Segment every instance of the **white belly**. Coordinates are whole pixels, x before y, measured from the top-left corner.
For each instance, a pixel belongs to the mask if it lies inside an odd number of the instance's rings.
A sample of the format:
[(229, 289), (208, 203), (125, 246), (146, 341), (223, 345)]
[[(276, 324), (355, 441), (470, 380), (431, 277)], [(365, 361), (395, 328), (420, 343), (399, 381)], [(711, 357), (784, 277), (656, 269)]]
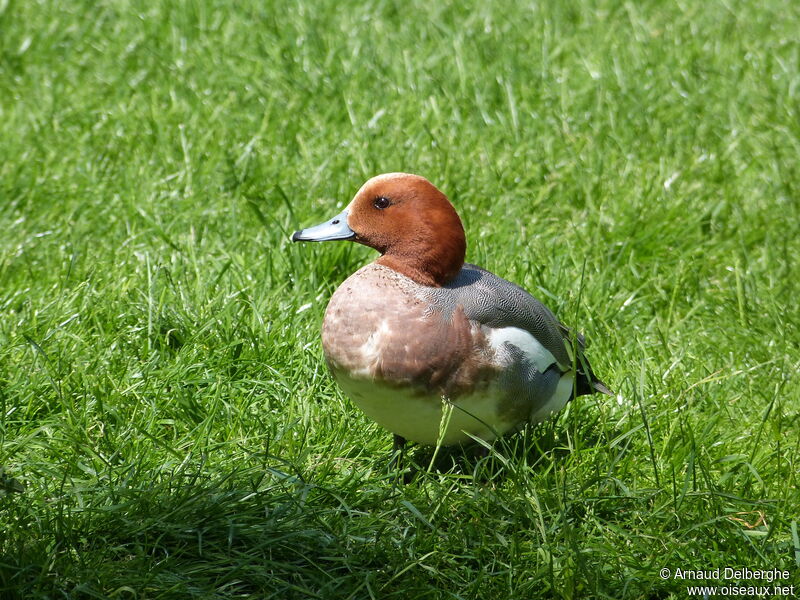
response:
[(440, 397), (419, 395), (408, 388), (389, 387), (369, 380), (359, 380), (343, 377), (336, 379), (344, 391), (365, 414), (386, 429), (411, 441), (431, 445), (450, 445), (472, 441), (471, 435), (489, 442), (514, 427), (517, 423), (505, 421), (499, 411), (501, 403), (496, 390), (489, 388), (475, 394), (461, 396), (454, 404)]

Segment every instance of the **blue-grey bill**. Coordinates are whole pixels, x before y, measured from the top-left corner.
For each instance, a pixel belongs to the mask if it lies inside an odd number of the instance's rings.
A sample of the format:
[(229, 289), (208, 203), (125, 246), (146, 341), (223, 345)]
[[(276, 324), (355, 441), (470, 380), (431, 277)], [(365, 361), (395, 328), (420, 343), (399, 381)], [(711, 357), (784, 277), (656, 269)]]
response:
[(355, 232), (350, 229), (347, 222), (348, 212), (346, 208), (345, 210), (330, 220), (315, 226), (304, 229), (294, 232), (291, 238), (292, 242), (303, 241), (320, 241), (343, 240), (350, 239), (355, 236)]

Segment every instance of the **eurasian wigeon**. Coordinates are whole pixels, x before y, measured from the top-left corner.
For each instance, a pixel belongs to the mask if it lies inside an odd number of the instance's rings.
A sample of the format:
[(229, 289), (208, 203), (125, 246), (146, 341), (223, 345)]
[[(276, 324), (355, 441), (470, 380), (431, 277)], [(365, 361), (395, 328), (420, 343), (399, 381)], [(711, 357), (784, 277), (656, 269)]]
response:
[(466, 240), (461, 220), (447, 197), (424, 177), (402, 173), (377, 175), (365, 183), (345, 209), (328, 222), (293, 233), (292, 241), (352, 240), (376, 249), (382, 255), (347, 278), (330, 298), (322, 326), (323, 351), (330, 371), (345, 393), (373, 420), (395, 434), (395, 444), (402, 446), (406, 439), (426, 444), (450, 445), (470, 441), (472, 436), (488, 441), (528, 423), (537, 423), (563, 408), (572, 397), (596, 392), (611, 393), (594, 375), (583, 353), (583, 336), (574, 337), (550, 310), (523, 289), (475, 265), (465, 263)]

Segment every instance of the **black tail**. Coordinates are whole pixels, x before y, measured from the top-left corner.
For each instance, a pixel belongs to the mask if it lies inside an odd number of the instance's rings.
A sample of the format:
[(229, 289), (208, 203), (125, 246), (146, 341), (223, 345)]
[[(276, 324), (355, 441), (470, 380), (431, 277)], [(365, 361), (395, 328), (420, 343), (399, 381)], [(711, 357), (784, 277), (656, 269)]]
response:
[(577, 374), (574, 395), (573, 397), (597, 393), (601, 393), (610, 396), (614, 396), (613, 391), (603, 382), (595, 376), (585, 357), (581, 357), (581, 367), (577, 370)]
[[(614, 396), (613, 392), (606, 384), (596, 377), (588, 361), (584, 355), (584, 350), (586, 346), (585, 337), (578, 332), (574, 332), (562, 324), (559, 324), (561, 331), (566, 343), (577, 351), (576, 365), (577, 369), (574, 393), (570, 400), (574, 397), (598, 393)], [(572, 351), (569, 356), (573, 356)]]
[(579, 372), (576, 383), (575, 390), (573, 397), (597, 393), (601, 393), (610, 396), (614, 396), (614, 394), (605, 383), (597, 379), (591, 380), (583, 373)]

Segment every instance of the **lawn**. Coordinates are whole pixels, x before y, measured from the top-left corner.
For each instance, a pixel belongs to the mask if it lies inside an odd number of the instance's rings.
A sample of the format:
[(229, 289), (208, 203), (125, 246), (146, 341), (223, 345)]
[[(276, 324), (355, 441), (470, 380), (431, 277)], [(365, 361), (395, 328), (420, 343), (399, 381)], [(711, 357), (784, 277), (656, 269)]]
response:
[[(778, 584), (800, 586), (800, 7), (794, 0), (511, 2), (237, 2), (0, 0), (0, 599), (368, 598), (382, 599), (687, 598), (689, 585), (765, 585), (745, 576), (680, 579), (676, 570), (780, 569)], [(336, 214), (370, 175), (403, 170), (427, 176), (452, 199), (468, 231), (467, 259), (525, 287), (588, 337), (592, 366), (617, 395), (581, 397), (554, 421), (501, 440), (483, 460), (468, 449), (439, 453), (413, 446), (405, 464), (391, 466), (391, 436), (363, 416), (332, 382), (323, 360), (318, 332), (327, 300), (340, 281), (376, 254), (355, 244), (291, 245), (290, 232)]]

